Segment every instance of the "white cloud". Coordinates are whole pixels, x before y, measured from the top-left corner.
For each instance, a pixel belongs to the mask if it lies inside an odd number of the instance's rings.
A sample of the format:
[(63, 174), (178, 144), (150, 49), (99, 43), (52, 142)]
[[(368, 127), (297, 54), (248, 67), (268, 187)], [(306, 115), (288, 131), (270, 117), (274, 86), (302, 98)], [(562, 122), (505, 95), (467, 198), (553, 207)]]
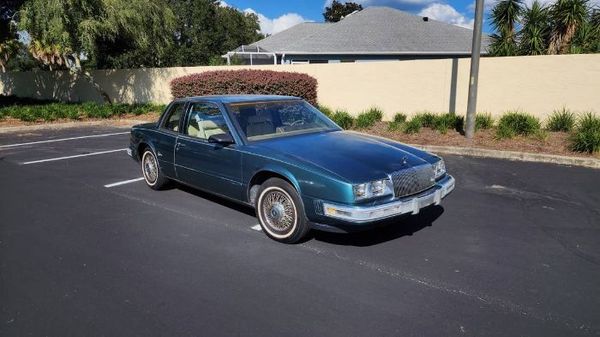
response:
[(458, 12), (455, 8), (447, 4), (435, 3), (429, 5), (423, 9), (417, 14), (420, 16), (426, 16), (434, 20), (440, 21), (459, 26), (472, 29), (474, 21), (473, 19), (469, 19), (462, 14)]
[(276, 18), (271, 19), (262, 14), (257, 12), (250, 8), (244, 10), (245, 13), (249, 13), (256, 14), (259, 19), (260, 31), (264, 34), (275, 34), (279, 32), (287, 29), (300, 23), (309, 21), (300, 15), (296, 13), (287, 13), (280, 16)]
[(220, 2), (219, 0), (219, 6), (222, 7), (232, 7), (226, 2), (221, 0)]

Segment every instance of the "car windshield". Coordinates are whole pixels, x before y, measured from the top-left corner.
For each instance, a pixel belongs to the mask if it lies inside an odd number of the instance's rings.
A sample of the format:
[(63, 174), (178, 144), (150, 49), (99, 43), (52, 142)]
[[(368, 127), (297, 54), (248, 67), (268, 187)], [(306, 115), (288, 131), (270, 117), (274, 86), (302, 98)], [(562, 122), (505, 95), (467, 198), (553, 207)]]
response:
[(315, 108), (306, 102), (301, 100), (287, 100), (285, 101), (257, 102), (245, 103), (233, 103), (228, 105), (229, 110), (237, 121), (243, 134), (251, 141), (303, 133), (333, 130), (337, 130), (338, 126), (331, 121)]

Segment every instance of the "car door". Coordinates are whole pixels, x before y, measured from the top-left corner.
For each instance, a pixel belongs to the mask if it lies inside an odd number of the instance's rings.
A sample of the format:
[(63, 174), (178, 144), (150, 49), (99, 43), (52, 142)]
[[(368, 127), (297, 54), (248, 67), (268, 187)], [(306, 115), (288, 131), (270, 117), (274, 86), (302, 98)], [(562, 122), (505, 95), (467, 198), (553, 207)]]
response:
[(185, 115), (186, 102), (173, 102), (170, 106), (164, 117), (160, 122), (158, 130), (158, 135), (153, 142), (154, 148), (160, 167), (165, 175), (169, 177), (176, 177), (174, 164), (175, 164), (174, 150), (176, 143)]
[(178, 138), (175, 149), (175, 164), (178, 180), (187, 184), (221, 195), (238, 200), (242, 197), (241, 169), (241, 154), (237, 149), (237, 144), (224, 145), (209, 142), (208, 138), (212, 135), (230, 132), (230, 128), (219, 106), (210, 102), (192, 102), (185, 120), (185, 125)]

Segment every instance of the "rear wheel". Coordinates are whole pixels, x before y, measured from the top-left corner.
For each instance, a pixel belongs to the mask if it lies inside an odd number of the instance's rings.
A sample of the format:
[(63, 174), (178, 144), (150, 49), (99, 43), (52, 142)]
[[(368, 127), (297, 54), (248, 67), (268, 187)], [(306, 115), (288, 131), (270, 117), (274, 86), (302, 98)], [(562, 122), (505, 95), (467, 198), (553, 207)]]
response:
[(305, 216), (303, 204), (296, 191), (290, 184), (283, 180), (278, 178), (270, 178), (262, 184), (259, 191), (256, 206), (257, 217), (264, 232), (271, 238), (277, 241), (285, 243), (296, 243), (303, 239), (310, 229)]
[(141, 167), (144, 179), (146, 183), (149, 187), (153, 189), (158, 190), (162, 188), (168, 183), (168, 179), (162, 173), (159, 167), (157, 158), (153, 151), (148, 148), (144, 150), (141, 161)]

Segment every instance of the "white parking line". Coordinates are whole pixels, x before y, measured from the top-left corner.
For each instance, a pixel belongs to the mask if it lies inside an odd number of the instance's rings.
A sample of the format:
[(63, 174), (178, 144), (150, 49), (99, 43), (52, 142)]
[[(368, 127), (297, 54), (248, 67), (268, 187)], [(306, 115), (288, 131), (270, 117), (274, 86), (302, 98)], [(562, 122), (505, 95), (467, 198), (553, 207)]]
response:
[(121, 135), (128, 134), (131, 132), (121, 132), (117, 133), (112, 133), (92, 135), (65, 138), (57, 139), (51, 139), (47, 140), (30, 142), (4, 145), (0, 145), (0, 149), (5, 148), (9, 148), (22, 146), (40, 144), (58, 142), (73, 140), (91, 138), (96, 138), (112, 136), (117, 135)]
[(262, 229), (260, 225), (261, 224), (257, 224), (253, 226), (252, 225), (251, 229), (257, 231), (262, 231)]
[(104, 185), (104, 187), (109, 188), (122, 185), (140, 181), (145, 179), (142, 177), (137, 178), (128, 180), (122, 181), (117, 182)]
[(21, 163), (21, 165), (25, 165), (41, 163), (55, 161), (70, 159), (82, 157), (92, 156), (111, 153), (123, 151), (124, 151), (128, 150), (125, 147), (124, 149), (120, 149), (112, 150), (105, 151), (95, 152), (84, 154), (69, 156), (53, 158), (39, 160), (24, 162)]

